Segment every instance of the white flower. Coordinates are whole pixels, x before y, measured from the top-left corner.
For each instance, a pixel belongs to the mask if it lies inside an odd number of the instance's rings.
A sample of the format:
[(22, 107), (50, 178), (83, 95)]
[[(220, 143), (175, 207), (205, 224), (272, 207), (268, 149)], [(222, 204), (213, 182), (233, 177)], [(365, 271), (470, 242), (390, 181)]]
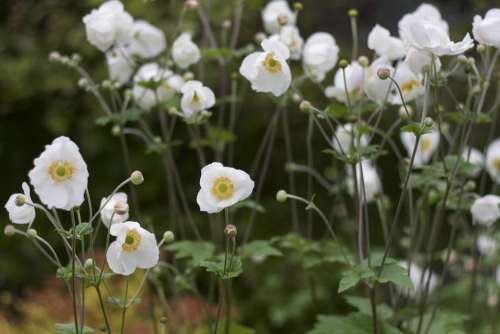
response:
[(358, 138), (352, 124), (348, 123), (343, 125), (339, 125), (336, 129), (335, 134), (333, 137), (333, 148), (340, 153), (346, 154), (350, 153), (353, 147), (362, 147), (368, 145), (368, 137), (364, 134)]
[[(434, 127), (431, 132), (422, 135), (419, 140), (417, 150), (415, 155), (414, 164), (417, 167), (422, 165), (428, 163), (436, 149), (438, 148), (440, 140), (440, 135), (439, 131)], [(410, 158), (415, 146), (416, 138), (415, 134), (412, 132), (401, 132), (401, 140)]]
[(319, 82), (323, 81), (327, 73), (334, 68), (338, 60), (339, 49), (334, 38), (331, 34), (323, 32), (319, 32), (310, 36), (306, 41), (303, 52), (303, 66), (306, 73), (310, 76), (313, 81)]
[(473, 218), (474, 223), (488, 227), (494, 224), (500, 217), (500, 207), (499, 209), (500, 201), (500, 197), (493, 195), (486, 195), (486, 196), (476, 199), (473, 204), (470, 210)]
[(164, 33), (159, 29), (145, 21), (139, 20), (134, 22), (133, 27), (133, 38), (130, 45), (130, 50), (131, 54), (144, 58), (152, 58), (157, 56), (166, 49), (166, 41)]
[(116, 0), (112, 0), (104, 3), (97, 9), (92, 10), (91, 13), (86, 15), (83, 19), (86, 29), (87, 40), (93, 45), (103, 52), (114, 46), (127, 44), (131, 41), (132, 35), (133, 18), (125, 11), (122, 3)]
[[(362, 66), (358, 62), (354, 61), (344, 69), (339, 69), (336, 73), (334, 79), (334, 86), (330, 86), (326, 88), (325, 93), (327, 97), (334, 98), (341, 102), (345, 103), (347, 102), (346, 89), (351, 103), (361, 97), (363, 92), (364, 70)], [(343, 71), (345, 71), (345, 81), (344, 79), (344, 75)]]
[(262, 18), (264, 25), (265, 30), (270, 34), (274, 34), (279, 33), (281, 26), (280, 20), (285, 23), (290, 25), (294, 25), (296, 21), (296, 15), (290, 8), (287, 1), (283, 0), (275, 0), (268, 3), (262, 12)]
[[(409, 289), (401, 289), (414, 297), (419, 293), (425, 290), (427, 285), (427, 281), (429, 280), (429, 287), (428, 292), (431, 293), (436, 287), (438, 283), (438, 279), (437, 275), (433, 273), (428, 269), (425, 270), (425, 273), (416, 263), (412, 263), (410, 268), (409, 275), (414, 287), (414, 289), (410, 291)], [(402, 267), (408, 270), (408, 262), (404, 261), (397, 263)]]
[(221, 163), (214, 162), (202, 168), (201, 172), (200, 185), (201, 188), (197, 196), (197, 202), (201, 211), (209, 213), (215, 213), (233, 205), (238, 202), (243, 200), (250, 196), (254, 187), (254, 182), (247, 173), (241, 170), (223, 166)]
[[(23, 194), (17, 193), (11, 195), (5, 205), (5, 209), (8, 211), (9, 218), (13, 224), (30, 224), (34, 221), (36, 214), (35, 209), (32, 205), (26, 204), (32, 202), (30, 195), (30, 189), (27, 183), (22, 183)], [(19, 196), (24, 196), (26, 203), (20, 206), (16, 205), (16, 198)]]
[(365, 93), (370, 100), (374, 102), (378, 105), (383, 105), (389, 98), (391, 91), (391, 86), (393, 90), (395, 87), (391, 80), (383, 80), (379, 78), (377, 73), (380, 68), (384, 68), (388, 69), (393, 76), (394, 70), (387, 59), (382, 57), (375, 60), (369, 67), (365, 69), (365, 75), (363, 87)]
[(500, 266), (498, 266), (496, 272), (496, 281), (497, 285), (499, 285), (500, 287)]
[(276, 96), (280, 96), (287, 91), (291, 83), (291, 72), (289, 66), (286, 61), (289, 57), (289, 51), (287, 47), (278, 40), (277, 36), (275, 36), (264, 40), (261, 44), (264, 52), (255, 52), (247, 56), (243, 61), (240, 67), (240, 72), (246, 79), (250, 81), (252, 89), (258, 92), (272, 93)]
[(113, 80), (122, 85), (128, 82), (130, 78), (134, 71), (135, 64), (127, 48), (120, 47), (116, 47), (111, 51), (106, 52), (106, 58), (108, 67), (109, 77)]
[(413, 13), (407, 14), (402, 17), (398, 24), (399, 32), (401, 39), (405, 40), (404, 33), (405, 35), (405, 27), (411, 23), (408, 22), (414, 19), (426, 20), (433, 23), (441, 29), (448, 33), (449, 30), (448, 23), (442, 19), (441, 13), (439, 11), (435, 6), (425, 3), (417, 8)]
[(500, 183), (500, 139), (496, 139), (489, 145), (486, 154), (486, 169), (492, 179), (496, 183)]
[(490, 9), (485, 15), (484, 19), (477, 15), (474, 17), (473, 26), (473, 34), (475, 39), (482, 44), (496, 48), (500, 48), (500, 9)]
[(476, 178), (479, 175), (481, 171), (484, 166), (484, 160), (485, 160), (484, 156), (478, 149), (474, 148), (465, 148), (463, 152), (462, 153), (462, 157), (465, 161), (470, 163), (473, 165), (477, 168), (473, 173)]
[(182, 111), (186, 117), (190, 117), (196, 113), (206, 110), (210, 108), (215, 105), (215, 96), (212, 90), (204, 85), (198, 81), (187, 81), (183, 86), (181, 90), (182, 94), (181, 105)]
[[(409, 66), (410, 70), (416, 74), (420, 74), (425, 71), (423, 70), (430, 69), (433, 65), (437, 73), (441, 68), (441, 62), (438, 57), (434, 57), (428, 52), (418, 50), (414, 48), (409, 48), (405, 60), (406, 64)], [(432, 62), (434, 58), (434, 65)]]
[(157, 245), (156, 239), (154, 234), (142, 228), (138, 222), (127, 221), (123, 223), (112, 224), (110, 228), (110, 234), (116, 237), (115, 241), (111, 243), (107, 251), (106, 256), (108, 265), (113, 272), (127, 276), (133, 273), (137, 268), (148, 269), (156, 266), (159, 260), (159, 249)]
[(477, 247), (480, 253), (485, 256), (491, 256), (495, 254), (497, 250), (497, 243), (495, 239), (484, 234), (478, 237), (477, 242)]
[(403, 42), (399, 38), (391, 36), (389, 30), (377, 24), (371, 31), (368, 37), (368, 45), (369, 49), (374, 50), (377, 55), (387, 58), (389, 61), (393, 61), (403, 57), (405, 54), (405, 48)]
[(44, 150), (39, 157), (34, 160), (34, 168), (30, 171), (28, 175), (36, 193), (40, 199), (49, 209), (54, 208), (68, 210), (79, 206), (83, 203), (89, 175), (86, 164), (81, 155), (78, 146), (67, 137), (62, 136), (55, 139), (51, 144), (46, 146)]
[(112, 224), (121, 223), (127, 220), (129, 216), (128, 209), (126, 213), (122, 214), (115, 212), (115, 207), (119, 206), (123, 206), (128, 207), (127, 200), (127, 194), (122, 192), (114, 194), (107, 202), (107, 198), (102, 198), (100, 208), (101, 206), (101, 214), (100, 212), (101, 219), (104, 225), (108, 227)]
[(200, 50), (196, 44), (192, 41), (191, 36), (187, 33), (182, 33), (174, 42), (172, 46), (172, 56), (174, 61), (179, 67), (184, 69), (189, 67), (191, 65), (196, 63), (200, 60), (201, 56)]
[(279, 34), (279, 38), (281, 42), (287, 46), (290, 52), (290, 58), (296, 60), (300, 59), (302, 51), (303, 44), (303, 40), (297, 27), (290, 25), (282, 28)]
[[(363, 201), (370, 202), (374, 200), (376, 195), (382, 193), (382, 184), (379, 176), (375, 167), (371, 165), (369, 161), (363, 161), (360, 163), (356, 164), (356, 169), (357, 187), (359, 194)], [(347, 172), (349, 176), (347, 183), (350, 195), (355, 194), (352, 169), (349, 165), (347, 168)], [(363, 183), (364, 185), (364, 192), (363, 189)]]
[[(408, 67), (407, 63), (403, 62), (399, 62), (395, 70), (394, 79), (398, 84), (401, 90), (404, 99), (406, 103), (410, 102), (420, 96), (424, 95), (425, 89), (422, 83), (422, 78), (420, 74), (416, 74)], [(389, 98), (389, 103), (396, 105), (401, 105), (403, 104), (398, 90), (397, 90), (395, 86)]]

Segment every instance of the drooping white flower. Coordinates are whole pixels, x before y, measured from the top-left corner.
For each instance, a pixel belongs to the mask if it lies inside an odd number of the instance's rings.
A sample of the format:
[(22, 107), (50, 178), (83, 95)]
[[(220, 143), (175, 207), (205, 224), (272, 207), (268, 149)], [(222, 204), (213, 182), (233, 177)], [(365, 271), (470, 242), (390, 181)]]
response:
[(500, 9), (491, 9), (485, 15), (484, 20), (481, 16), (477, 15), (474, 17), (473, 26), (473, 36), (479, 43), (497, 48), (500, 48)]
[(462, 153), (462, 157), (465, 161), (470, 163), (476, 167), (477, 168), (474, 173), (474, 176), (477, 177), (480, 173), (484, 165), (485, 160), (484, 155), (477, 149), (472, 147), (470, 148), (465, 148), (463, 152)]
[(186, 33), (182, 33), (174, 42), (172, 46), (172, 57), (176, 65), (183, 69), (187, 68), (192, 65), (198, 62), (201, 58), (201, 54), (200, 50), (197, 45), (193, 42), (190, 34)]
[[(410, 279), (413, 283), (414, 289), (411, 290), (407, 289), (402, 289), (403, 291), (408, 293), (410, 296), (415, 297), (420, 293), (425, 290), (427, 285), (427, 281), (429, 280), (429, 284), (428, 293), (430, 294), (436, 287), (438, 283), (438, 276), (428, 269), (424, 271), (416, 263), (412, 263), (410, 267), (409, 273)], [(404, 261), (397, 263), (402, 267), (408, 270), (408, 262)]]
[(368, 138), (365, 134), (358, 136), (352, 124), (351, 123), (347, 123), (343, 125), (339, 125), (336, 129), (332, 141), (333, 147), (336, 151), (340, 153), (347, 154), (351, 152), (352, 148), (357, 147), (362, 147), (368, 145)]
[(139, 57), (147, 59), (155, 57), (165, 50), (166, 46), (166, 40), (163, 31), (145, 21), (138, 20), (133, 23), (133, 37), (130, 46), (130, 53)]
[(497, 243), (495, 239), (485, 234), (483, 234), (478, 237), (477, 242), (477, 247), (481, 255), (486, 256), (491, 256), (495, 254), (497, 250)]
[(270, 34), (278, 34), (282, 26), (287, 25), (295, 25), (296, 19), (296, 15), (289, 6), (287, 1), (283, 0), (275, 0), (269, 2), (263, 10), (262, 13), (262, 18), (265, 30)]
[[(339, 69), (336, 73), (334, 79), (334, 86), (328, 86), (325, 91), (326, 96), (330, 98), (334, 98), (343, 103), (347, 103), (347, 99), (346, 90), (349, 95), (349, 99), (351, 103), (355, 101), (362, 96), (363, 91), (364, 73), (364, 69), (358, 62), (354, 61), (344, 69)], [(344, 70), (345, 72), (345, 80), (344, 77)]]
[(327, 73), (334, 68), (338, 60), (339, 49), (334, 38), (331, 34), (323, 32), (319, 32), (310, 36), (306, 41), (303, 52), (303, 66), (306, 73), (313, 81), (319, 82), (323, 81)]
[(127, 199), (127, 194), (122, 192), (114, 194), (107, 202), (107, 198), (102, 198), (101, 203), (101, 214), (100, 212), (101, 219), (104, 225), (108, 227), (112, 224), (121, 223), (127, 220), (129, 216), (128, 210), (124, 213), (117, 212), (116, 208), (120, 206), (121, 207), (128, 208)]
[[(399, 62), (395, 70), (394, 79), (398, 84), (401, 90), (401, 92), (406, 103), (407, 103), (425, 94), (425, 89), (422, 83), (422, 79), (421, 75), (413, 73), (408, 66), (406, 62)], [(389, 102), (394, 105), (403, 105), (402, 100), (399, 91), (394, 87), (389, 97)]]
[(371, 31), (368, 37), (368, 45), (369, 49), (374, 50), (378, 56), (387, 58), (390, 62), (404, 57), (405, 53), (405, 49), (404, 44), (399, 38), (391, 36), (389, 30), (377, 24)]
[(245, 199), (251, 195), (254, 187), (254, 182), (246, 172), (233, 168), (224, 166), (220, 163), (214, 162), (202, 168), (201, 172), (200, 185), (201, 188), (197, 196), (197, 202), (201, 211), (209, 213), (216, 213)]
[[(433, 128), (431, 132), (422, 135), (419, 140), (417, 150), (415, 156), (414, 162), (414, 166), (418, 167), (429, 162), (432, 156), (438, 147), (440, 140), (440, 134), (437, 128)], [(401, 140), (407, 152), (409, 157), (411, 157), (415, 146), (416, 138), (415, 134), (412, 132), (401, 132)]]
[(106, 58), (108, 67), (109, 77), (121, 85), (127, 83), (130, 79), (134, 71), (135, 64), (133, 59), (127, 48), (122, 47), (118, 47), (106, 53)]
[(291, 72), (289, 66), (286, 61), (290, 54), (287, 46), (280, 42), (277, 36), (273, 36), (264, 40), (261, 44), (264, 52), (255, 52), (247, 56), (243, 61), (240, 67), (240, 72), (246, 79), (250, 81), (252, 89), (258, 92), (271, 93), (276, 96), (280, 96), (287, 91), (291, 83)]
[(97, 9), (91, 10), (93, 11), (82, 18), (86, 28), (87, 40), (93, 45), (103, 52), (108, 50), (113, 46), (117, 46), (124, 45), (130, 42), (132, 38), (132, 34), (133, 18), (125, 11), (122, 3), (117, 0), (111, 0), (104, 3)]
[(126, 276), (131, 275), (137, 268), (148, 269), (156, 266), (159, 260), (159, 249), (157, 244), (155, 235), (141, 227), (139, 223), (131, 221), (120, 223), (112, 224), (110, 228), (110, 234), (117, 239), (111, 243), (107, 251), (106, 256), (108, 265), (113, 272), (119, 274)]
[(393, 76), (394, 70), (389, 61), (385, 58), (382, 57), (375, 60), (369, 67), (365, 69), (365, 76), (364, 80), (363, 89), (365, 93), (370, 100), (374, 102), (378, 105), (382, 105), (387, 102), (391, 94), (391, 89), (395, 88), (391, 80), (384, 80), (380, 79), (377, 72), (380, 68), (388, 69)]
[(186, 117), (190, 117), (197, 113), (208, 109), (215, 105), (215, 95), (211, 89), (205, 86), (199, 81), (187, 81), (183, 86), (181, 90), (182, 93), (181, 106), (182, 111)]
[[(360, 163), (356, 164), (356, 168), (357, 188), (359, 192), (359, 195), (363, 201), (370, 202), (374, 200), (376, 195), (382, 193), (382, 184), (380, 178), (376, 169), (369, 161), (363, 161)], [(353, 170), (352, 170), (351, 166), (347, 166), (346, 169), (349, 176), (347, 182), (348, 190), (351, 195), (355, 194)]]
[(409, 68), (416, 74), (422, 74), (426, 70), (430, 70), (433, 66), (436, 72), (440, 71), (441, 67), (441, 62), (439, 58), (434, 56), (430, 53), (426, 51), (421, 51), (414, 48), (409, 48), (409, 49), (406, 55), (405, 61)]
[(67, 137), (62, 136), (55, 139), (51, 144), (46, 146), (44, 151), (39, 157), (34, 160), (34, 168), (30, 171), (28, 175), (36, 193), (40, 199), (49, 209), (54, 208), (66, 210), (70, 210), (81, 205), (84, 200), (84, 194), (87, 187), (88, 179), (89, 175), (86, 164), (81, 155), (78, 146)]
[(409, 22), (413, 19), (425, 20), (431, 22), (446, 32), (450, 31), (447, 21), (443, 20), (441, 14), (438, 9), (434, 6), (430, 4), (424, 3), (419, 6), (414, 12), (404, 15), (398, 23), (399, 33), (401, 38), (405, 41), (405, 27), (410, 24)]
[(473, 218), (473, 222), (477, 224), (489, 227), (493, 225), (500, 217), (500, 207), (499, 209), (500, 201), (500, 197), (495, 195), (486, 195), (486, 196), (476, 199), (470, 209)]
[[(30, 195), (30, 189), (27, 183), (22, 183), (23, 194), (17, 193), (11, 195), (6, 203), (4, 207), (8, 212), (9, 218), (13, 224), (31, 224), (34, 220), (36, 215), (35, 209), (32, 205), (26, 204), (32, 202)], [(16, 198), (19, 196), (23, 196), (25, 199), (25, 203), (20, 206), (16, 205)]]
[(292, 25), (289, 25), (282, 28), (279, 34), (279, 40), (288, 47), (290, 54), (290, 58), (296, 60), (300, 59), (301, 57), (303, 44), (303, 40), (297, 27)]
[(486, 169), (492, 179), (496, 183), (500, 183), (500, 139), (497, 139), (489, 144), (486, 154)]

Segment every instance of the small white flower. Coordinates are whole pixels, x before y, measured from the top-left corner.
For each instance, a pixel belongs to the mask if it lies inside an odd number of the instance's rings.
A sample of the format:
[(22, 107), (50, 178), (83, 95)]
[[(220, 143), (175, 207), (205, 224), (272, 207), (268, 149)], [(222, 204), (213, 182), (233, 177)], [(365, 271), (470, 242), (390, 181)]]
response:
[[(398, 84), (401, 90), (404, 99), (406, 103), (407, 103), (425, 94), (425, 89), (422, 83), (422, 79), (421, 75), (413, 73), (408, 66), (406, 62), (399, 62), (396, 68), (395, 72), (394, 79)], [(402, 100), (399, 92), (395, 86), (389, 98), (389, 102), (394, 105), (403, 105)]]
[(303, 54), (303, 66), (306, 73), (313, 81), (318, 82), (323, 81), (327, 73), (334, 68), (338, 60), (339, 49), (334, 38), (331, 34), (323, 32), (319, 32), (310, 36), (305, 43)]
[(201, 54), (200, 50), (196, 44), (192, 41), (191, 36), (187, 33), (182, 33), (174, 42), (172, 46), (172, 56), (174, 61), (179, 67), (183, 69), (187, 68), (193, 64), (197, 63), (201, 58)]
[(500, 139), (497, 139), (489, 144), (486, 154), (486, 169), (492, 179), (496, 183), (500, 183)]
[(478, 237), (477, 242), (477, 247), (480, 253), (485, 256), (491, 256), (495, 254), (497, 250), (497, 243), (495, 239), (487, 235), (483, 234)]
[(476, 167), (477, 167), (477, 170), (473, 173), (476, 178), (480, 173), (482, 169), (484, 166), (485, 160), (484, 156), (478, 149), (474, 148), (465, 148), (463, 152), (462, 153), (462, 157), (465, 161), (470, 163)]
[(122, 3), (116, 0), (112, 0), (104, 3), (97, 9), (92, 10), (91, 13), (83, 17), (83, 21), (85, 25), (86, 29), (87, 40), (93, 45), (103, 52), (108, 50), (113, 46), (123, 45), (131, 42), (132, 34), (133, 18), (125, 11)]
[[(416, 74), (421, 74), (426, 70), (431, 69), (433, 65), (437, 73), (441, 68), (441, 62), (439, 58), (434, 56), (430, 53), (425, 51), (421, 51), (414, 48), (409, 48), (405, 60), (406, 63), (410, 69), (412, 71)], [(432, 63), (434, 59), (434, 64)]]
[(391, 94), (391, 86), (393, 90), (395, 87), (391, 80), (384, 80), (380, 79), (377, 73), (380, 68), (384, 68), (388, 69), (393, 76), (394, 70), (387, 59), (382, 57), (375, 60), (369, 67), (365, 69), (365, 75), (363, 87), (365, 93), (370, 100), (374, 102), (378, 105), (383, 105), (389, 98)]
[(106, 58), (108, 67), (109, 77), (121, 85), (127, 83), (130, 79), (134, 71), (135, 64), (130, 53), (127, 48), (121, 47), (117, 47), (110, 51), (106, 52)]
[(337, 152), (341, 153), (346, 154), (350, 153), (353, 147), (362, 147), (368, 145), (368, 137), (364, 134), (358, 138), (355, 132), (351, 123), (347, 123), (337, 127), (334, 135), (332, 141), (333, 147)]
[[(363, 92), (364, 73), (364, 69), (358, 62), (354, 61), (344, 69), (339, 69), (336, 73), (334, 79), (334, 86), (328, 86), (325, 91), (325, 95), (330, 98), (335, 98), (340, 102), (347, 103), (347, 99), (346, 90), (349, 95), (350, 102), (352, 103), (361, 97)], [(345, 80), (344, 77), (344, 70), (345, 72)]]
[(112, 224), (110, 228), (110, 234), (116, 237), (115, 241), (111, 243), (107, 251), (106, 256), (108, 265), (113, 272), (119, 274), (126, 276), (131, 275), (137, 268), (148, 269), (156, 266), (159, 260), (159, 249), (154, 234), (142, 228), (138, 222), (127, 221), (123, 223)]
[[(25, 182), (22, 184), (23, 194), (17, 193), (11, 195), (5, 205), (5, 208), (8, 212), (9, 218), (13, 224), (31, 224), (34, 220), (36, 215), (35, 209), (32, 205), (26, 204), (32, 202), (30, 195), (30, 189), (27, 183)], [(26, 203), (20, 206), (16, 205), (16, 198), (19, 196), (24, 196)]]
[(247, 56), (243, 61), (240, 67), (240, 72), (246, 79), (250, 81), (252, 89), (258, 92), (271, 93), (276, 96), (280, 96), (287, 91), (291, 83), (291, 72), (289, 66), (286, 61), (290, 54), (287, 46), (280, 42), (277, 36), (272, 37), (264, 40), (261, 44), (264, 52), (255, 52)]
[[(431, 293), (436, 287), (438, 283), (438, 276), (430, 271), (429, 269), (426, 269), (425, 272), (416, 264), (412, 262), (409, 273), (410, 279), (412, 281), (414, 288), (413, 290), (405, 289), (401, 289), (406, 292), (411, 296), (415, 297), (421, 292), (426, 289), (427, 282), (430, 278), (428, 292)], [(408, 262), (404, 261), (397, 263), (404, 268), (408, 270)]]
[(405, 48), (403, 42), (399, 38), (391, 36), (389, 30), (377, 24), (371, 31), (368, 37), (368, 45), (369, 49), (374, 50), (377, 55), (387, 58), (390, 62), (401, 58), (405, 55)]
[(279, 20), (283, 20), (290, 25), (294, 25), (296, 21), (296, 15), (290, 8), (287, 1), (283, 0), (275, 0), (268, 3), (262, 12), (262, 18), (264, 25), (265, 30), (270, 34), (274, 34), (279, 33), (282, 26)]
[(473, 26), (473, 34), (475, 39), (482, 44), (496, 48), (500, 48), (500, 9), (490, 9), (485, 15), (484, 19), (477, 15), (474, 17)]
[(281, 42), (287, 46), (290, 52), (290, 58), (296, 60), (300, 59), (302, 52), (303, 40), (297, 27), (290, 25), (282, 28), (278, 36)]
[(139, 20), (134, 22), (133, 27), (133, 37), (130, 46), (130, 50), (131, 54), (141, 57), (146, 59), (155, 57), (165, 50), (166, 46), (166, 41), (164, 33), (159, 29), (145, 21)]
[[(422, 135), (419, 140), (417, 150), (415, 156), (414, 162), (414, 166), (418, 167), (429, 162), (432, 156), (438, 147), (440, 140), (440, 133), (436, 128), (432, 128), (432, 132)], [(416, 138), (415, 134), (412, 132), (401, 132), (401, 140), (409, 156), (412, 154), (415, 146)]]
[(486, 196), (476, 199), (473, 204), (470, 210), (473, 218), (474, 223), (488, 227), (494, 224), (500, 217), (500, 207), (499, 209), (500, 201), (500, 197), (493, 195), (486, 195)]
[[(376, 195), (382, 193), (382, 184), (379, 176), (375, 167), (371, 165), (370, 161), (363, 161), (360, 163), (356, 164), (357, 187), (359, 194), (363, 201), (370, 202), (374, 200)], [(355, 194), (353, 178), (353, 172), (351, 167), (347, 165), (346, 169), (349, 176), (347, 182), (348, 190), (351, 195)], [(363, 189), (363, 183), (364, 185), (364, 192)]]
[(112, 224), (121, 223), (127, 220), (129, 216), (128, 212), (124, 214), (120, 214), (115, 211), (115, 207), (120, 206), (127, 206), (127, 193), (120, 192), (115, 194), (111, 197), (109, 201), (107, 201), (107, 198), (102, 198), (101, 203), (101, 214), (100, 212), (101, 219), (104, 225), (108, 227)]
[(425, 3), (416, 8), (415, 12), (404, 15), (398, 23), (399, 32), (401, 39), (405, 40), (404, 33), (405, 35), (405, 27), (411, 23), (408, 22), (414, 19), (425, 20), (431, 22), (446, 32), (450, 30), (447, 22), (443, 20), (441, 14), (435, 6)]
[(201, 82), (192, 80), (194, 81), (189, 81), (184, 84), (181, 90), (182, 94), (181, 105), (182, 111), (186, 117), (190, 117), (197, 113), (201, 111), (207, 110), (215, 105), (215, 96), (212, 90), (201, 83)]
[(236, 169), (230, 167), (226, 167), (219, 163), (215, 162), (202, 168), (201, 172), (200, 185), (201, 188), (197, 196), (197, 202), (201, 211), (209, 213), (216, 213), (245, 199), (251, 195), (254, 187), (254, 182), (246, 172)]
[(34, 168), (30, 171), (28, 175), (36, 193), (40, 199), (49, 209), (54, 208), (68, 210), (79, 206), (83, 203), (89, 175), (86, 164), (81, 155), (78, 146), (67, 137), (62, 136), (55, 139), (51, 144), (46, 146), (44, 150), (39, 157), (34, 160)]

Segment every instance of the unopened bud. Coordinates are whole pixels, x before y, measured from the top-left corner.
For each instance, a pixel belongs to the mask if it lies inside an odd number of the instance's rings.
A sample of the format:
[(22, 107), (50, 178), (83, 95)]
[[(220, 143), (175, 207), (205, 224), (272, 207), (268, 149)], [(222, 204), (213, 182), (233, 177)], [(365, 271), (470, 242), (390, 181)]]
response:
[(114, 213), (118, 215), (124, 215), (128, 213), (129, 211), (129, 206), (128, 204), (121, 201), (118, 201), (114, 206)]
[(71, 57), (71, 59), (74, 64), (78, 64), (80, 63), (82, 59), (81, 55), (77, 54), (73, 54)]
[(284, 26), (288, 24), (289, 22), (289, 17), (287, 15), (281, 14), (278, 17), (278, 21), (279, 25)]
[(411, 106), (407, 105), (405, 109), (405, 106), (401, 106), (399, 109), (399, 116), (402, 118), (407, 118), (412, 116), (413, 114), (413, 108)]
[(16, 206), (20, 207), (24, 205), (26, 203), (26, 199), (24, 195), (18, 194), (15, 198), (15, 199), (14, 203), (15, 201)]
[(389, 69), (385, 67), (380, 67), (377, 71), (377, 75), (381, 80), (385, 80), (389, 78), (391, 73), (390, 74), (390, 69)]
[(229, 29), (231, 27), (232, 23), (231, 21), (226, 19), (226, 21), (225, 19), (222, 23), (222, 28), (225, 29)]
[(424, 125), (429, 126), (427, 127), (433, 126), (434, 122), (432, 118), (430, 117), (426, 117), (424, 120)]
[(31, 228), (29, 229), (28, 229), (27, 233), (28, 237), (33, 239), (37, 237), (38, 235), (37, 231), (35, 229)]
[(16, 231), (16, 229), (13, 225), (9, 224), (4, 227), (4, 234), (7, 236), (11, 236), (15, 235)]
[(459, 55), (457, 58), (457, 60), (460, 64), (464, 65), (468, 63), (467, 57), (463, 55)]
[(163, 237), (164, 242), (168, 244), (168, 243), (172, 243), (175, 239), (175, 236), (173, 232), (169, 230), (164, 232)]
[(85, 261), (84, 266), (86, 268), (93, 268), (95, 265), (95, 261), (91, 258), (89, 258)]
[(343, 59), (339, 61), (339, 67), (343, 69), (344, 69), (350, 64), (346, 61), (348, 60)]
[(262, 32), (257, 32), (254, 37), (255, 42), (260, 44), (262, 41), (266, 39), (266, 34)]
[(116, 137), (121, 135), (122, 131), (122, 128), (118, 125), (114, 125), (111, 130), (112, 135)]
[(482, 44), (478, 44), (476, 48), (477, 52), (480, 53), (480, 54), (485, 52), (486, 50), (486, 46)]
[(293, 5), (294, 10), (297, 11), (302, 11), (304, 8), (303, 4), (300, 2), (295, 2)]
[(350, 9), (348, 12), (348, 16), (352, 18), (354, 18), (358, 16), (359, 14), (357, 10), (355, 9)]
[(286, 191), (284, 190), (279, 190), (276, 195), (276, 200), (281, 203), (286, 202), (288, 195)]
[(368, 57), (364, 56), (360, 56), (358, 59), (358, 63), (362, 66), (364, 67), (368, 67), (369, 65), (369, 61)]
[(193, 80), (194, 78), (195, 77), (193, 72), (189, 71), (183, 74), (183, 79), (186, 81)]
[(184, 5), (185, 8), (190, 10), (192, 9), (196, 9), (198, 6), (198, 1), (196, 0), (185, 0)]
[(144, 178), (142, 173), (141, 172), (136, 170), (137, 171), (132, 172), (131, 176), (130, 177), (131, 182), (135, 185), (140, 185), (144, 182)]
[(464, 187), (464, 190), (468, 192), (471, 192), (475, 190), (476, 188), (476, 183), (472, 180), (468, 180), (470, 181), (467, 181)]
[(312, 106), (310, 102), (306, 100), (304, 100), (300, 103), (299, 107), (301, 111), (305, 112), (309, 112), (311, 110)]
[(224, 229), (224, 233), (227, 237), (231, 238), (235, 238), (237, 234), (237, 230), (236, 226), (231, 224), (227, 224)]
[(168, 113), (169, 114), (173, 116), (173, 115), (177, 115), (179, 112), (177, 108), (173, 107), (169, 107), (167, 111)]
[(49, 57), (48, 58), (50, 62), (55, 62), (60, 61), (61, 57), (61, 55), (60, 53), (56, 51), (53, 51), (49, 53)]
[(292, 100), (297, 103), (301, 102), (302, 100), (302, 98), (300, 94), (296, 93), (295, 92), (292, 96)]

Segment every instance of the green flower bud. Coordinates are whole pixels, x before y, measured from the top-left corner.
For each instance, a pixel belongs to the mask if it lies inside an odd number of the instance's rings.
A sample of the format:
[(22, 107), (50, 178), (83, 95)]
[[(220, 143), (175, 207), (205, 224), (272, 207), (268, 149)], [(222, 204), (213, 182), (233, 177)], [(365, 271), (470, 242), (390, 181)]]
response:
[(16, 229), (13, 225), (9, 224), (4, 227), (4, 234), (7, 236), (11, 236), (15, 235), (16, 231)]
[(141, 172), (136, 170), (137, 171), (132, 172), (131, 177), (130, 175), (131, 182), (135, 185), (140, 185), (144, 182), (144, 178), (142, 173)]
[(279, 190), (276, 195), (276, 200), (281, 203), (286, 202), (288, 195), (286, 191), (284, 190)]
[(168, 244), (173, 242), (175, 240), (175, 236), (173, 232), (169, 230), (164, 232), (163, 237), (164, 242)]

